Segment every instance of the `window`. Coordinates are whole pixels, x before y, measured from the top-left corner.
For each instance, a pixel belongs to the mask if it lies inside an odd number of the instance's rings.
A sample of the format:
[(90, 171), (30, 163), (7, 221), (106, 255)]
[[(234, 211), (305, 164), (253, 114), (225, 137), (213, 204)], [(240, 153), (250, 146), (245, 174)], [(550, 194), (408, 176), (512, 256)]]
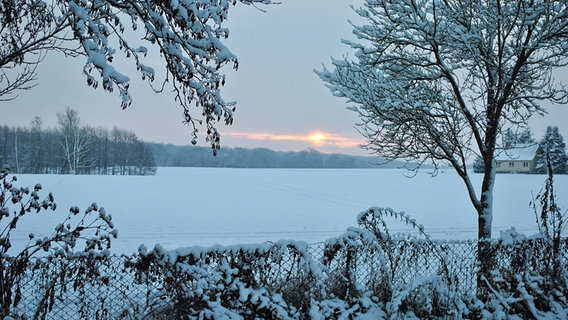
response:
[(529, 162), (523, 162), (523, 167), (529, 167)]
[(514, 164), (516, 163), (512, 162), (509, 162), (509, 167), (514, 167)]

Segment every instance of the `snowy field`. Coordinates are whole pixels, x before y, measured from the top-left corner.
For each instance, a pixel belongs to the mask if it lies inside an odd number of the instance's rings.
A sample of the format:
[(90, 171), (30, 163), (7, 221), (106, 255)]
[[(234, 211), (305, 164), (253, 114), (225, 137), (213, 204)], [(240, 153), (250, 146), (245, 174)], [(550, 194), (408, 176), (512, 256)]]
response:
[[(150, 248), (159, 243), (168, 249), (198, 245), (257, 243), (282, 239), (302, 240), (313, 244), (341, 234), (347, 227), (356, 225), (356, 215), (372, 206), (386, 207), (405, 212), (417, 220), (434, 239), (475, 239), (477, 232), (476, 214), (468, 198), (462, 182), (450, 169), (440, 172), (436, 178), (424, 173), (409, 179), (407, 171), (386, 169), (234, 169), (212, 168), (159, 168), (157, 176), (81, 176), (59, 175), (18, 175), (18, 186), (33, 186), (39, 182), (43, 187), (43, 196), (52, 191), (58, 206), (56, 213), (26, 215), (11, 238), (16, 248), (26, 243), (30, 232), (40, 236), (51, 232), (57, 223), (63, 219), (71, 206), (78, 205), (82, 211), (95, 201), (112, 216), (120, 237), (114, 240), (112, 251), (119, 253), (134, 253), (141, 243)], [(536, 232), (534, 213), (528, 203), (542, 189), (546, 175), (513, 175), (503, 174), (497, 176), (494, 206), (493, 237), (499, 237), (499, 231), (515, 226), (521, 233), (532, 234)], [(558, 203), (564, 208), (568, 208), (568, 175), (554, 177)], [(474, 175), (475, 184), (480, 184), (481, 175)], [(402, 230), (400, 226), (393, 223), (392, 230)]]

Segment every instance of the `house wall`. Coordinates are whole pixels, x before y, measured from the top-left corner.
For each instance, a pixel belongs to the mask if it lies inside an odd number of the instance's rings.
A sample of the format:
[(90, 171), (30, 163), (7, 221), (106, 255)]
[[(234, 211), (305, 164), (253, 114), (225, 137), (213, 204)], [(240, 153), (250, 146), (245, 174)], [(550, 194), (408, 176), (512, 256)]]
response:
[(535, 160), (530, 161), (528, 160), (497, 160), (496, 163), (497, 164), (496, 171), (498, 173), (529, 173), (533, 171), (535, 166)]

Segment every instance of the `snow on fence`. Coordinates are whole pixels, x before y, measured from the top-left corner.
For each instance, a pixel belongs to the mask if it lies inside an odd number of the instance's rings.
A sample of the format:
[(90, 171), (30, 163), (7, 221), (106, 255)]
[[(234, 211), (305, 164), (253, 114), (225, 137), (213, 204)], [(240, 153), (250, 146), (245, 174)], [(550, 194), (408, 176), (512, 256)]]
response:
[[(395, 288), (414, 287), (425, 279), (439, 279), (453, 288), (458, 296), (465, 297), (476, 290), (476, 265), (477, 241), (454, 241), (442, 242), (404, 239), (367, 242), (363, 234), (349, 231), (342, 237), (323, 243), (308, 245), (302, 242), (285, 241), (257, 245), (201, 248), (195, 247), (167, 251), (158, 246), (153, 250), (132, 256), (98, 255), (85, 255), (75, 258), (54, 257), (34, 259), (25, 266), (26, 270), (13, 284), (11, 288), (3, 288), (3, 302), (11, 301), (10, 305), (1, 307), (2, 317), (9, 315), (15, 319), (178, 319), (197, 317), (223, 319), (238, 315), (246, 319), (248, 315), (269, 319), (301, 319), (318, 312), (323, 318), (341, 306), (339, 302), (369, 291), (379, 300), (390, 299)], [(514, 267), (515, 259), (533, 259), (535, 264), (539, 263), (538, 240), (510, 243), (494, 242), (495, 268), (501, 270)], [(562, 241), (563, 260), (568, 260), (567, 241)], [(6, 301), (7, 289), (11, 295)]]
[[(431, 244), (422, 240), (413, 239), (396, 239), (389, 243), (383, 243), (387, 250), (373, 250), (366, 246), (360, 245), (349, 248), (341, 246), (339, 252), (333, 252), (338, 249), (328, 243), (315, 244), (311, 246), (310, 251), (315, 260), (325, 263), (329, 274), (345, 274), (354, 287), (370, 290), (377, 291), (381, 285), (407, 285), (420, 278), (447, 274), (452, 276), (451, 282), (455, 284), (457, 291), (463, 294), (474, 293), (476, 289), (476, 283), (475, 274), (477, 266), (477, 242), (472, 240), (454, 241), (436, 241)], [(346, 268), (351, 268), (352, 274), (346, 273)], [(439, 257), (441, 252), (444, 257)]]

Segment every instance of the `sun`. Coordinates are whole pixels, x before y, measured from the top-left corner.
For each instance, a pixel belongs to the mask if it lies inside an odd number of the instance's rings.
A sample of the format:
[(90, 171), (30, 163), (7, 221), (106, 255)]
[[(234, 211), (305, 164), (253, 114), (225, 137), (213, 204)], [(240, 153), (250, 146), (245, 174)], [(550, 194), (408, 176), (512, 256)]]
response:
[(326, 138), (322, 133), (315, 133), (309, 136), (309, 140), (311, 140), (313, 144), (318, 145), (322, 145)]

